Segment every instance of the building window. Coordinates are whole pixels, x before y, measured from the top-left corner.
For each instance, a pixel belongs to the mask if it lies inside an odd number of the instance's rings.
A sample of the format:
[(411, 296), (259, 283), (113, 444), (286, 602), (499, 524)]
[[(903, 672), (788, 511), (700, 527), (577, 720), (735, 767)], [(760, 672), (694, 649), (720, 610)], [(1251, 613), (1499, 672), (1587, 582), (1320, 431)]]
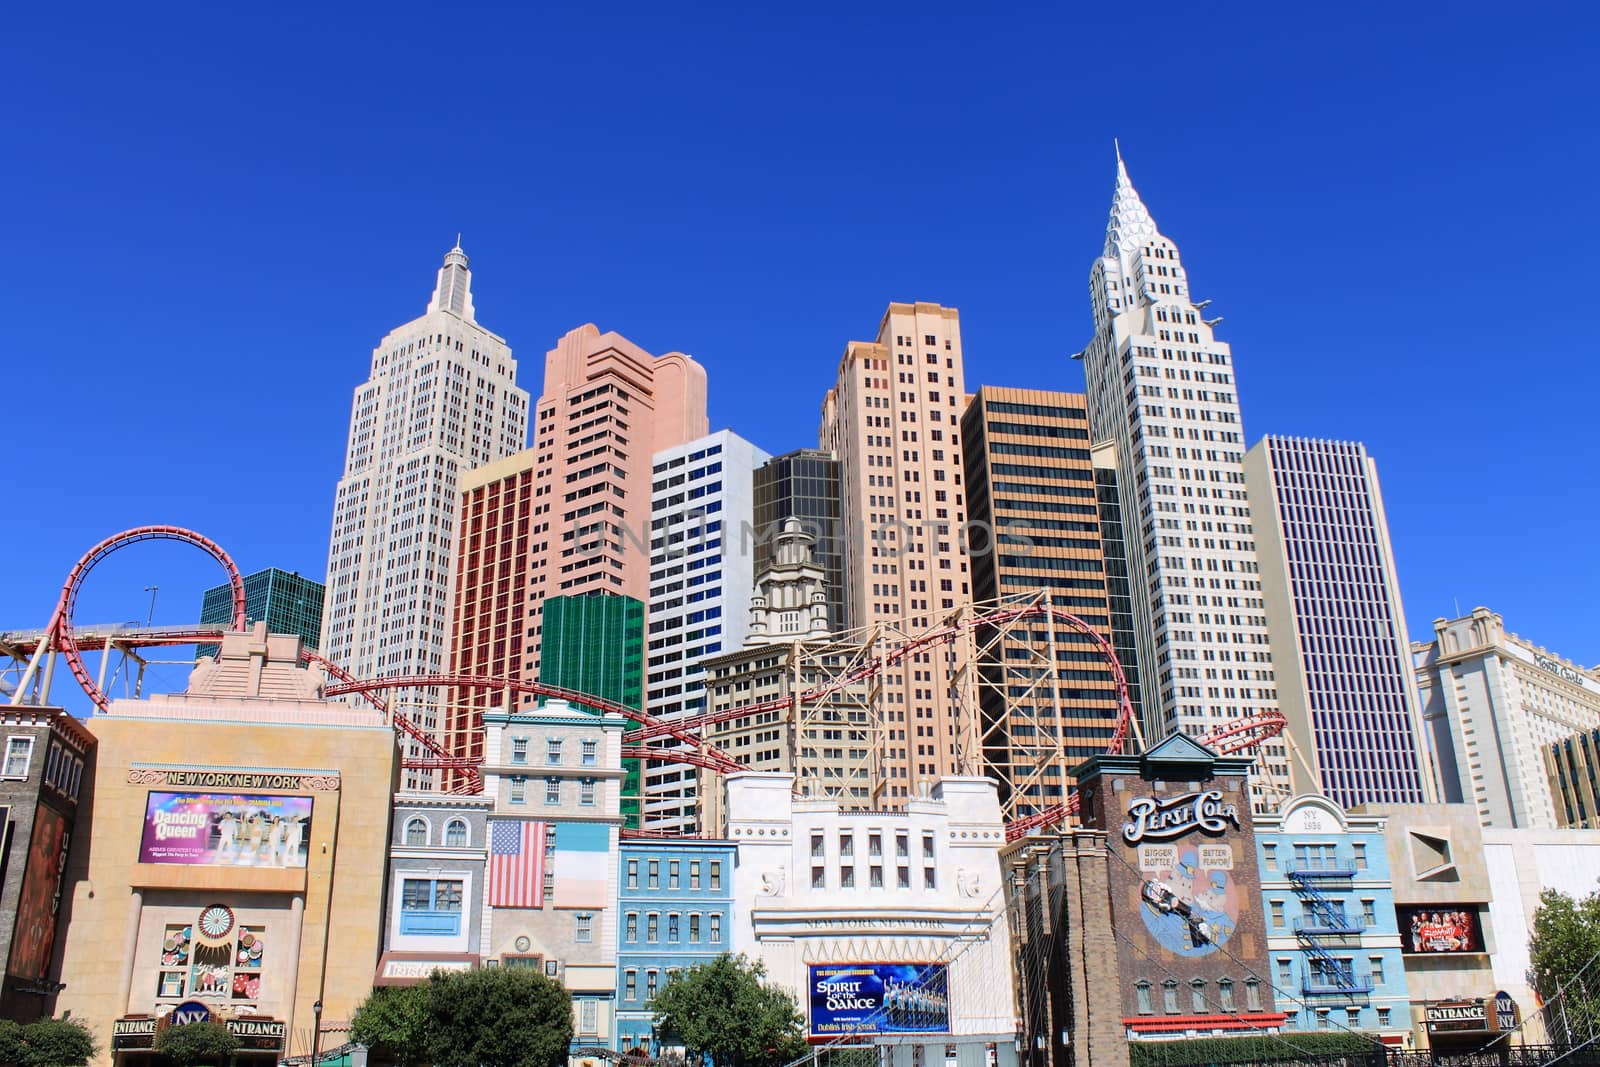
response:
[(406, 823), (405, 844), (410, 847), (426, 846), (428, 842), (428, 827), (426, 821), (421, 818), (412, 818)]
[(639, 861), (636, 859), (629, 859), (627, 863), (627, 888), (634, 889), (638, 889), (639, 879)]
[(1228, 978), (1223, 978), (1218, 981), (1218, 992), (1219, 1008), (1222, 1012), (1231, 1013), (1236, 1010), (1233, 982)]
[(1175, 980), (1169, 979), (1163, 983), (1163, 1006), (1166, 1014), (1177, 1014), (1179, 1010), (1178, 1001), (1178, 984)]
[(659, 940), (659, 916), (655, 913), (651, 913), (647, 915), (646, 933), (647, 942), (654, 943)]
[(714, 860), (709, 862), (709, 873), (710, 889), (715, 890), (720, 890), (722, 878), (721, 873), (721, 862)]
[(824, 857), (825, 851), (824, 836), (821, 834), (812, 834), (810, 840), (810, 854), (813, 859), (820, 859)]
[(593, 914), (588, 912), (578, 912), (575, 916), (575, 923), (574, 940), (579, 943), (587, 943), (592, 941), (592, 928)]
[(509, 802), (513, 804), (521, 804), (526, 802), (526, 782), (524, 778), (516, 777), (510, 780), (509, 787)]
[(840, 888), (854, 888), (855, 884), (854, 879), (854, 866), (842, 866), (840, 869)]
[(1140, 1014), (1153, 1014), (1153, 1006), (1151, 996), (1151, 987), (1149, 982), (1141, 980), (1135, 984), (1137, 1009)]
[(1354, 866), (1356, 870), (1364, 870), (1368, 869), (1366, 844), (1362, 842), (1357, 842), (1352, 844), (1354, 860)]
[(561, 801), (561, 779), (552, 777), (545, 780), (545, 804), (550, 805), (558, 805)]
[(445, 846), (459, 848), (468, 846), (469, 841), (468, 828), (466, 822), (460, 819), (453, 819), (447, 825), (445, 839)]
[(1191, 989), (1191, 995), (1192, 1011), (1196, 1014), (1204, 1014), (1206, 1010), (1205, 983), (1203, 979), (1194, 979), (1190, 981)]
[(1274, 928), (1282, 928), (1285, 923), (1284, 901), (1279, 900), (1272, 900), (1270, 903), (1270, 909), (1271, 923)]
[(593, 999), (585, 999), (580, 1002), (580, 1032), (585, 1035), (594, 1035), (598, 1033), (598, 1002)]
[(697, 890), (701, 888), (701, 865), (700, 861), (696, 860), (689, 863), (689, 886), (691, 890)]
[(1318, 1030), (1327, 1030), (1331, 1028), (1330, 1017), (1330, 1011), (1326, 1008), (1319, 1008), (1317, 1011), (1317, 1021), (1316, 1026)]
[(562, 760), (561, 749), (562, 751), (562, 740), (558, 738), (547, 738), (547, 764), (554, 765), (559, 765)]
[(1246, 1010), (1253, 1012), (1261, 1012), (1261, 999), (1258, 979), (1252, 977), (1246, 980)]
[(910, 875), (908, 866), (899, 866), (897, 869), (897, 888), (908, 889), (910, 886)]
[(625, 922), (625, 940), (630, 943), (636, 943), (638, 939), (638, 912), (627, 912)]
[(669, 861), (668, 868), (668, 889), (676, 889), (680, 888), (680, 861)]
[(909, 858), (909, 837), (907, 833), (903, 832), (896, 832), (896, 856), (900, 858)]
[(812, 869), (811, 882), (811, 889), (818, 890), (824, 889), (826, 885), (825, 872), (825, 868), (821, 866), (814, 866)]
[(625, 971), (625, 999), (629, 1001), (636, 999), (637, 995), (637, 971), (633, 969), (629, 969)]
[(708, 916), (709, 930), (708, 929), (710, 943), (717, 944), (721, 943), (721, 917), (719, 913), (714, 913)]
[(1370, 960), (1372, 982), (1376, 985), (1380, 985), (1385, 982), (1384, 961), (1381, 956), (1373, 956)]
[(924, 868), (924, 885), (925, 889), (937, 889), (936, 867), (929, 866)]
[(659, 888), (659, 866), (660, 860), (651, 858), (648, 862), (648, 888), (655, 889)]
[(658, 989), (658, 984), (659, 972), (654, 969), (648, 969), (647, 974), (646, 997), (647, 1001), (653, 1000), (657, 993)]
[(882, 832), (874, 831), (868, 835), (868, 852), (869, 858), (881, 858), (882, 854)]
[(1390, 1026), (1391, 1022), (1391, 1009), (1387, 1007), (1380, 1007), (1376, 1009), (1378, 1028), (1386, 1028)]
[(669, 943), (677, 943), (680, 939), (680, 918), (678, 913), (670, 913), (668, 916), (667, 933), (667, 939)]
[(581, 765), (586, 766), (595, 766), (597, 763), (597, 740), (588, 739), (581, 741)]
[(1290, 959), (1281, 957), (1277, 959), (1278, 969), (1278, 985), (1286, 988), (1290, 986), (1293, 980), (1292, 973), (1292, 963)]
[(458, 879), (433, 879), (403, 878), (401, 890), (401, 911), (399, 929), (400, 934), (415, 936), (458, 936), (462, 930), (463, 898), (463, 882)]
[(853, 857), (853, 844), (854, 838), (852, 834), (848, 833), (841, 833), (839, 840), (839, 854), (841, 858)]
[(698, 944), (701, 936), (700, 921), (701, 917), (699, 913), (691, 913), (689, 916), (689, 943)]
[(13, 736), (8, 738), (3, 773), (4, 778), (26, 778), (30, 772), (31, 756), (35, 741), (32, 737)]
[(525, 765), (528, 761), (528, 738), (514, 738), (512, 742), (511, 763), (515, 765)]
[(1264, 865), (1264, 869), (1268, 871), (1277, 871), (1277, 848), (1275, 844), (1263, 844)]
[(1358, 1029), (1361, 1024), (1360, 1016), (1361, 1012), (1359, 1007), (1347, 1007), (1346, 1010), (1347, 1017), (1346, 1024), (1349, 1029)]
[(590, 778), (580, 780), (580, 805), (593, 806), (596, 801), (596, 784), (594, 779)]
[(1361, 903), (1364, 922), (1368, 927), (1375, 926), (1377, 922), (1375, 903), (1374, 899), (1363, 899)]

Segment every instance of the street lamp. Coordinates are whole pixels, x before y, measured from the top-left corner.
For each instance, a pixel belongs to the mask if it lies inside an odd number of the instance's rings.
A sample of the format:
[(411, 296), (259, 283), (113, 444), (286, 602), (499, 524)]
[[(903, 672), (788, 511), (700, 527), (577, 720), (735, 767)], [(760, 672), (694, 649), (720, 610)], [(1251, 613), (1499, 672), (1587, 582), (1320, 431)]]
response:
[(314, 1028), (311, 1063), (313, 1067), (317, 1067), (320, 1063), (320, 1048), (321, 1020), (323, 1008), (322, 1002), (319, 997), (312, 1006), (314, 1017)]

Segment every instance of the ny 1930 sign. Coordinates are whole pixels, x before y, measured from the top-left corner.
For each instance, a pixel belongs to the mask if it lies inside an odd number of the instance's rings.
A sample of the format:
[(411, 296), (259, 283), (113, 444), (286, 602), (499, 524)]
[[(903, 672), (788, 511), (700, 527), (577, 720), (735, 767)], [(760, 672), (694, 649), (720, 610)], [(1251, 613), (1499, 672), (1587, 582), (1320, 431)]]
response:
[(1133, 845), (1145, 841), (1163, 841), (1176, 839), (1196, 830), (1214, 836), (1224, 833), (1230, 824), (1235, 829), (1241, 829), (1236, 806), (1225, 802), (1221, 790), (1194, 791), (1169, 798), (1141, 797), (1133, 801), (1128, 808), (1129, 822), (1125, 824), (1122, 835), (1126, 843)]

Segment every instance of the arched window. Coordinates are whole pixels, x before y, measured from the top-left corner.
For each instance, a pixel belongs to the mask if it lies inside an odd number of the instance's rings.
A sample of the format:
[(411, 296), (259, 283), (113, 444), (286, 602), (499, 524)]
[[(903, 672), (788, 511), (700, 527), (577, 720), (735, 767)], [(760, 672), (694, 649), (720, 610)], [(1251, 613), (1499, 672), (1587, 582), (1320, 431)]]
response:
[(460, 819), (452, 819), (447, 825), (445, 835), (445, 846), (450, 847), (466, 847), (469, 843), (467, 823)]
[(426, 846), (428, 842), (428, 825), (424, 819), (417, 817), (409, 820), (406, 825), (405, 842), (406, 846)]

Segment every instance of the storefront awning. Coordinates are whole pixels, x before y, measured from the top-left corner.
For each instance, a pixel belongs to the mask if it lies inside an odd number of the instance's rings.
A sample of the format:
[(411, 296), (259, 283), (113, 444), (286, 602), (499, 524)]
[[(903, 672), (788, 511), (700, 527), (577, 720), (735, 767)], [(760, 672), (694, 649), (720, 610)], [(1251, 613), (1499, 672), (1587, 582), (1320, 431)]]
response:
[(378, 986), (409, 986), (424, 983), (434, 971), (458, 972), (476, 969), (480, 966), (479, 956), (467, 953), (431, 953), (394, 951), (382, 953), (373, 983)]

